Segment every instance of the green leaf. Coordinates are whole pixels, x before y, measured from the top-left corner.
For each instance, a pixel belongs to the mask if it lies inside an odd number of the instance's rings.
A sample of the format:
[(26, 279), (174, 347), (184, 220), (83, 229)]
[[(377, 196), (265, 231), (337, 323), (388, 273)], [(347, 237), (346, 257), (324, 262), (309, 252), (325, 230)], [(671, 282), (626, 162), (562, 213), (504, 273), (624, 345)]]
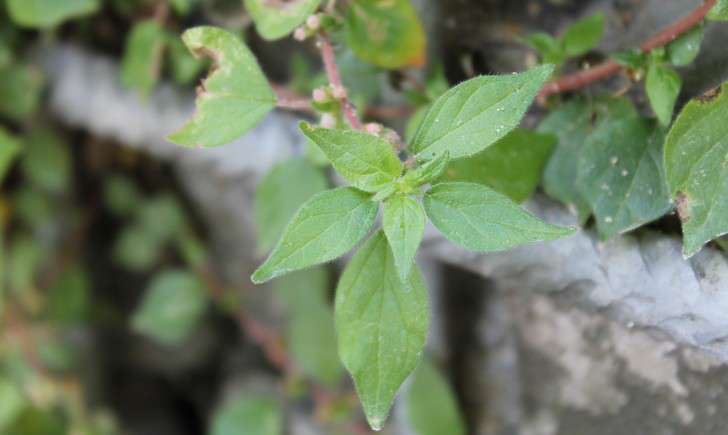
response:
[(57, 322), (65, 324), (79, 323), (84, 320), (89, 311), (89, 306), (90, 280), (84, 269), (79, 264), (75, 264), (63, 272), (58, 282), (49, 290), (48, 307), (48, 314), (50, 318)]
[(544, 32), (536, 32), (530, 34), (523, 38), (523, 42), (538, 52), (541, 57), (541, 60), (545, 63), (562, 64), (567, 57), (561, 41)]
[(205, 68), (208, 62), (204, 60), (195, 58), (189, 51), (181, 40), (176, 34), (166, 34), (166, 42), (168, 46), (167, 56), (170, 69), (173, 78), (179, 85), (189, 85), (196, 79)]
[(174, 10), (178, 15), (183, 16), (188, 15), (192, 8), (193, 0), (169, 0)]
[(255, 23), (256, 29), (261, 36), (268, 40), (273, 40), (281, 38), (292, 32), (295, 28), (304, 23), (308, 16), (315, 12), (322, 0), (297, 0), (281, 2), (266, 0), (245, 0), (245, 6), (248, 12)]
[(718, 0), (714, 7), (710, 10), (706, 16), (707, 20), (718, 21), (728, 21), (728, 0)]
[(406, 281), (402, 281), (398, 275), (393, 256), (383, 232), (379, 231), (364, 244), (345, 268), (336, 290), (335, 317), (338, 340), (339, 354), (345, 366), (352, 376), (370, 426), (376, 430), (381, 429), (397, 392), (403, 382), (415, 368), (422, 352), (425, 341), (429, 316), (427, 294), (422, 277), (415, 266)]
[(11, 290), (18, 294), (22, 294), (35, 286), (35, 281), (38, 270), (44, 259), (45, 248), (37, 243), (31, 238), (23, 234), (14, 237), (8, 251), (7, 258), (7, 263), (8, 283)]
[(347, 43), (358, 57), (369, 63), (388, 69), (395, 69), (407, 66), (423, 66), (426, 58), (426, 42), (423, 28), (415, 10), (409, 0), (354, 0), (349, 5), (345, 20), (346, 24), (345, 28)]
[(411, 143), (425, 118), (430, 108), (429, 104), (418, 108), (410, 117), (407, 122), (405, 129), (405, 143)]
[(423, 236), (426, 220), (425, 212), (419, 202), (407, 195), (394, 195), (384, 202), (382, 227), (391, 248), (400, 278), (404, 281), (409, 275), (412, 267), (415, 262), (415, 256)]
[(656, 63), (652, 63), (649, 67), (645, 83), (647, 95), (651, 106), (661, 124), (665, 126), (669, 125), (672, 119), (675, 103), (679, 94), (682, 83), (682, 79), (672, 68)]
[(465, 421), (451, 387), (441, 373), (427, 357), (423, 359), (413, 374), (411, 383), (405, 397), (406, 414), (410, 423), (414, 430), (416, 435), (466, 435)]
[(208, 302), (203, 285), (196, 276), (187, 271), (177, 270), (163, 271), (154, 277), (146, 291), (141, 305), (135, 310), (131, 322), (132, 327), (135, 331), (151, 338), (162, 344), (171, 346), (181, 344), (190, 335), (204, 315)]
[(6, 174), (16, 158), (21, 149), (20, 141), (3, 128), (0, 126), (0, 182), (1, 184)]
[(133, 181), (129, 178), (119, 175), (112, 175), (106, 177), (104, 181), (104, 191), (103, 196), (106, 207), (110, 209), (113, 214), (120, 217), (127, 216), (137, 209), (142, 200), (141, 195)]
[(725, 118), (728, 111), (728, 91), (725, 84), (721, 88), (688, 103), (676, 120), (668, 135), (665, 146), (665, 167), (670, 193), (676, 202), (683, 229), (683, 252), (686, 257), (692, 256), (707, 242), (728, 232), (728, 164), (726, 158), (728, 154), (728, 123)]
[(186, 223), (184, 212), (177, 200), (173, 197), (169, 195), (162, 195), (146, 201), (138, 208), (137, 222), (144, 230), (148, 238), (163, 243), (180, 234), (185, 227)]
[(507, 197), (481, 184), (460, 182), (449, 182), (436, 185), (424, 195), (424, 205), (427, 215), (436, 227), (450, 240), (470, 250), (483, 252), (500, 251), (531, 242), (554, 240), (575, 233), (574, 229), (555, 226), (546, 223), (527, 212)]
[(306, 200), (315, 194), (326, 190), (328, 182), (324, 173), (305, 159), (301, 158), (293, 158), (276, 165), (270, 171), (261, 181), (257, 188), (255, 199), (255, 213), (258, 232), (258, 252), (269, 252), (280, 237), (286, 225), (294, 214)]
[(544, 65), (519, 74), (496, 76), (483, 76), (472, 79), (455, 86), (436, 100), (427, 114), (413, 141), (413, 148), (420, 160), (428, 160), (445, 151), (449, 151), (450, 157), (454, 159), (475, 154), (496, 142), (518, 125), (526, 110), (553, 70), (553, 65)]
[(383, 139), (368, 133), (352, 130), (329, 129), (313, 127), (306, 123), (301, 123), (300, 128), (307, 137), (317, 144), (331, 162), (338, 173), (356, 188), (369, 192), (376, 192), (394, 181), (401, 175), (403, 167), (391, 144)]
[(191, 121), (179, 130), (168, 137), (170, 141), (181, 145), (209, 147), (225, 144), (235, 140), (257, 124), (276, 105), (276, 97), (257, 63), (256, 59), (244, 43), (236, 36), (224, 30), (213, 27), (197, 27), (186, 31), (183, 35), (183, 40), (192, 53), (199, 57), (203, 55), (210, 57), (216, 62), (208, 79), (204, 80), (197, 97), (197, 111)]
[(613, 60), (622, 65), (631, 69), (636, 70), (640, 70), (644, 69), (647, 64), (648, 60), (648, 55), (637, 48), (633, 49), (630, 49), (615, 53), (612, 56)]
[(21, 413), (26, 404), (24, 399), (21, 393), (14, 384), (4, 378), (0, 378), (0, 404), (3, 404), (0, 407), (0, 431), (4, 431)]
[(7, 0), (6, 3), (8, 13), (13, 21), (17, 24), (24, 27), (39, 28), (47, 28), (54, 27), (71, 18), (77, 17), (94, 13), (99, 8), (99, 4), (97, 0)]
[(14, 120), (21, 120), (32, 114), (36, 109), (40, 100), (43, 83), (43, 78), (40, 72), (34, 66), (10, 63), (0, 67), (0, 115), (4, 115)]
[(603, 34), (605, 22), (605, 17), (603, 13), (599, 12), (591, 16), (579, 20), (570, 26), (561, 37), (566, 55), (571, 57), (579, 56), (598, 46)]
[(225, 400), (221, 406), (215, 411), (212, 417), (211, 426), (209, 431), (210, 435), (283, 435), (283, 416), (279, 405), (275, 400), (256, 394), (239, 393)]
[(695, 59), (699, 53), (704, 34), (704, 25), (701, 24), (694, 27), (674, 41), (667, 45), (666, 49), (671, 63), (675, 66), (685, 66), (691, 64)]
[(497, 191), (507, 195), (516, 202), (523, 202), (533, 193), (541, 179), (544, 167), (556, 143), (555, 135), (538, 133), (523, 129), (517, 128), (493, 145), (482, 152), (471, 157), (457, 160), (450, 164), (441, 178), (442, 181), (463, 181), (483, 184), (491, 187)]
[(49, 193), (59, 194), (65, 192), (69, 188), (71, 180), (71, 157), (68, 151), (67, 145), (63, 142), (58, 134), (52, 131), (43, 129), (33, 129), (25, 142), (24, 153), (20, 163), (21, 170), (29, 183), (38, 188)]
[(163, 29), (156, 19), (149, 19), (135, 24), (131, 30), (127, 38), (125, 51), (121, 66), (121, 80), (128, 87), (136, 90), (145, 96), (149, 94), (158, 81), (161, 68), (162, 57), (167, 37)]
[(124, 267), (132, 271), (139, 272), (148, 271), (158, 262), (161, 257), (163, 246), (161, 241), (153, 237), (149, 237), (145, 228), (137, 223), (124, 228), (121, 233), (115, 241), (112, 252), (114, 260)]
[(641, 117), (628, 99), (620, 99), (614, 103), (614, 109), (602, 117), (580, 151), (578, 175), (575, 184), (589, 203), (594, 213), (599, 234), (604, 239), (632, 229), (659, 218), (670, 210), (672, 206), (666, 186), (662, 157), (662, 147), (666, 131)]
[(407, 172), (402, 178), (402, 185), (408, 188), (413, 188), (432, 181), (438, 178), (448, 166), (450, 162), (449, 152), (440, 153), (435, 159), (428, 161), (414, 169)]
[(538, 128), (540, 132), (553, 134), (557, 136), (558, 142), (545, 168), (543, 184), (547, 194), (569, 206), (579, 218), (580, 222), (585, 222), (589, 215), (590, 209), (588, 203), (579, 191), (574, 181), (577, 175), (578, 157), (581, 148), (592, 128), (591, 119), (603, 104), (599, 102), (591, 104), (581, 99), (575, 99), (557, 107), (546, 116)]
[(255, 272), (251, 278), (254, 283), (258, 284), (292, 271), (302, 269), (335, 259), (352, 249), (369, 231), (375, 220), (378, 209), (377, 204), (371, 200), (368, 194), (353, 188), (338, 188), (316, 194), (302, 206), (285, 229), (282, 237), (268, 258)]

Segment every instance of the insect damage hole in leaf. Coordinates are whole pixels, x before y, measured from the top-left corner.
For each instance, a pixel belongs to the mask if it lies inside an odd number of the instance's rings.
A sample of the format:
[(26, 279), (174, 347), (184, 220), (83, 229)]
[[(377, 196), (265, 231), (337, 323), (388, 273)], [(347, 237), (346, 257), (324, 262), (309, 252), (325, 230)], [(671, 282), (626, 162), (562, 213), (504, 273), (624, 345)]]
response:
[(168, 137), (171, 142), (187, 146), (211, 147), (228, 143), (236, 139), (259, 122), (276, 104), (276, 97), (253, 55), (245, 44), (236, 36), (224, 30), (213, 27), (197, 27), (183, 33), (183, 40), (189, 49), (197, 56), (207, 56), (213, 59), (215, 63), (208, 78), (204, 80), (198, 91), (196, 112), (191, 120), (179, 130)]

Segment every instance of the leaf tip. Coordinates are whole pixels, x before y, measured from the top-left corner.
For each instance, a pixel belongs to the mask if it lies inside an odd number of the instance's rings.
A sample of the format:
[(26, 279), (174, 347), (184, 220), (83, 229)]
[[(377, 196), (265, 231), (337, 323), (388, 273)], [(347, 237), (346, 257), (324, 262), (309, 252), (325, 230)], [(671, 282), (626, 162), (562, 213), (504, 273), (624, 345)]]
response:
[(262, 284), (266, 282), (272, 278), (271, 274), (269, 273), (261, 266), (252, 274), (250, 279), (252, 283), (257, 285)]

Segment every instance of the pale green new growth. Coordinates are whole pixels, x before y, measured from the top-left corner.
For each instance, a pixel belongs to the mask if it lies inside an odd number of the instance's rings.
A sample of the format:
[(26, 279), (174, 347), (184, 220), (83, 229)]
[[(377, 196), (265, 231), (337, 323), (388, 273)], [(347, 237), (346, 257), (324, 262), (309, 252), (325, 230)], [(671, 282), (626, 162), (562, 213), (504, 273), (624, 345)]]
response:
[(466, 435), (466, 428), (463, 416), (459, 410), (458, 404), (451, 387), (438, 369), (426, 356), (422, 360), (412, 376), (412, 380), (405, 397), (406, 414), (410, 424), (414, 429), (416, 435)]
[(294, 216), (284, 231), (282, 237), (266, 261), (255, 272), (252, 276), (253, 283), (261, 283), (286, 273), (333, 260), (349, 251), (368, 233), (375, 220), (378, 210), (377, 204), (370, 200), (370, 195), (354, 188), (348, 187), (334, 189), (319, 193), (308, 200)]
[(415, 266), (406, 281), (402, 281), (398, 275), (392, 253), (383, 232), (379, 231), (363, 245), (344, 270), (336, 291), (335, 321), (338, 338), (339, 354), (346, 368), (351, 374), (368, 420), (374, 430), (381, 429), (390, 409), (393, 400), (400, 386), (417, 365), (425, 342), (429, 316), (426, 290), (421, 275)]
[(273, 398), (263, 396), (259, 393), (239, 392), (226, 399), (213, 415), (208, 434), (213, 435), (282, 435), (284, 426), (282, 413), (278, 401)]
[(413, 140), (413, 148), (419, 160), (429, 160), (448, 150), (452, 159), (476, 154), (497, 141), (518, 125), (526, 110), (553, 71), (553, 65), (544, 65), (519, 74), (496, 76), (481, 76), (462, 83), (452, 88), (435, 101), (422, 122)]
[(304, 134), (315, 143), (324, 153), (339, 174), (356, 188), (369, 192), (376, 192), (397, 179), (402, 174), (403, 166), (395, 153), (391, 144), (383, 139), (368, 133), (352, 130), (329, 129), (312, 127), (306, 123), (301, 123), (300, 127)]
[(655, 126), (654, 122), (642, 118), (628, 99), (619, 99), (610, 103), (607, 110), (598, 117), (593, 133), (587, 138), (579, 154), (579, 165), (576, 186), (589, 203), (594, 214), (598, 231), (602, 239), (630, 230), (660, 217), (670, 210), (672, 206), (666, 186), (662, 158), (662, 147), (666, 130)]
[(136, 89), (143, 95), (148, 95), (157, 82), (161, 68), (161, 62), (166, 36), (162, 27), (156, 20), (150, 19), (136, 24), (129, 35), (121, 68), (121, 78), (125, 85), (131, 88)]
[(196, 276), (189, 272), (176, 270), (163, 272), (154, 279), (147, 290), (141, 305), (134, 313), (131, 323), (134, 330), (150, 337), (166, 345), (177, 345), (183, 342), (196, 327), (207, 306), (207, 300), (203, 286)]
[(500, 251), (531, 242), (552, 240), (573, 234), (576, 230), (547, 224), (529, 213), (504, 195), (480, 184), (460, 182), (449, 182), (435, 185), (424, 197), (424, 204), (427, 215), (436, 227), (450, 240), (470, 250), (483, 252)]
[(407, 195), (394, 195), (384, 202), (382, 226), (394, 256), (394, 261), (401, 279), (405, 280), (408, 276), (414, 263), (415, 256), (423, 236), (426, 220), (425, 212), (419, 202)]
[(407, 172), (402, 179), (402, 185), (413, 188), (432, 181), (436, 179), (444, 172), (450, 162), (449, 153), (450, 152), (446, 151), (438, 155), (435, 159), (427, 161), (423, 164), (414, 169)]
[(7, 0), (6, 5), (8, 13), (15, 23), (21, 26), (35, 28), (48, 28), (57, 26), (67, 19), (90, 14), (95, 12), (99, 6), (98, 0)]
[(316, 11), (322, 0), (299, 0), (272, 2), (269, 0), (245, 0), (245, 6), (247, 11), (255, 23), (256, 29), (261, 36), (268, 40), (273, 40), (281, 38), (287, 35), (306, 20), (307, 17)]
[(682, 83), (681, 77), (670, 67), (654, 62), (649, 66), (645, 84), (646, 88), (646, 92), (652, 108), (661, 124), (665, 126), (669, 125), (672, 119), (675, 103), (679, 94)]
[(688, 103), (676, 120), (667, 137), (664, 153), (666, 174), (670, 192), (676, 203), (684, 233), (683, 252), (686, 257), (692, 256), (707, 242), (728, 232), (728, 123), (725, 118), (728, 111), (728, 91), (725, 85), (702, 97), (695, 99)]
[(305, 201), (314, 195), (327, 189), (328, 182), (324, 172), (303, 158), (292, 158), (273, 167), (260, 182), (257, 188), (255, 198), (255, 214), (258, 231), (258, 249), (262, 254), (270, 251), (278, 240), (289, 220)]
[(213, 27), (197, 27), (184, 32), (183, 39), (188, 48), (198, 57), (205, 55), (211, 57), (215, 63), (211, 74), (198, 89), (197, 110), (191, 121), (179, 130), (168, 137), (171, 142), (186, 146), (209, 147), (228, 143), (236, 139), (259, 122), (276, 105), (276, 97), (252, 54), (246, 45), (236, 36), (224, 30)]

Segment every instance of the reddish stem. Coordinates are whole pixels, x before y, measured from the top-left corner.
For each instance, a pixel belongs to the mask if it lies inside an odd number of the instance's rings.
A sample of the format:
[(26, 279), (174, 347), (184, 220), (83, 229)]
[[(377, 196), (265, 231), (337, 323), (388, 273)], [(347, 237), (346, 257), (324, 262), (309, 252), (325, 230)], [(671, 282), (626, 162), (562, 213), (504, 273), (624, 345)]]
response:
[[(324, 34), (319, 34), (317, 38), (318, 45), (321, 51), (322, 58), (327, 76), (330, 84), (335, 88), (344, 88), (339, 73), (335, 60), (335, 56), (332, 44), (328, 36)], [(349, 101), (347, 96), (341, 99), (343, 113), (352, 128), (359, 130), (363, 129), (363, 124), (359, 119), (353, 107)]]
[[(539, 97), (543, 98), (553, 94), (576, 90), (596, 81), (606, 78), (622, 70), (622, 66), (614, 61), (609, 60), (593, 68), (586, 69), (572, 74), (566, 75), (557, 80), (547, 83), (540, 92)], [(664, 29), (660, 32), (640, 45), (640, 49), (645, 53), (669, 43), (701, 22), (718, 0), (706, 0), (688, 15)]]

